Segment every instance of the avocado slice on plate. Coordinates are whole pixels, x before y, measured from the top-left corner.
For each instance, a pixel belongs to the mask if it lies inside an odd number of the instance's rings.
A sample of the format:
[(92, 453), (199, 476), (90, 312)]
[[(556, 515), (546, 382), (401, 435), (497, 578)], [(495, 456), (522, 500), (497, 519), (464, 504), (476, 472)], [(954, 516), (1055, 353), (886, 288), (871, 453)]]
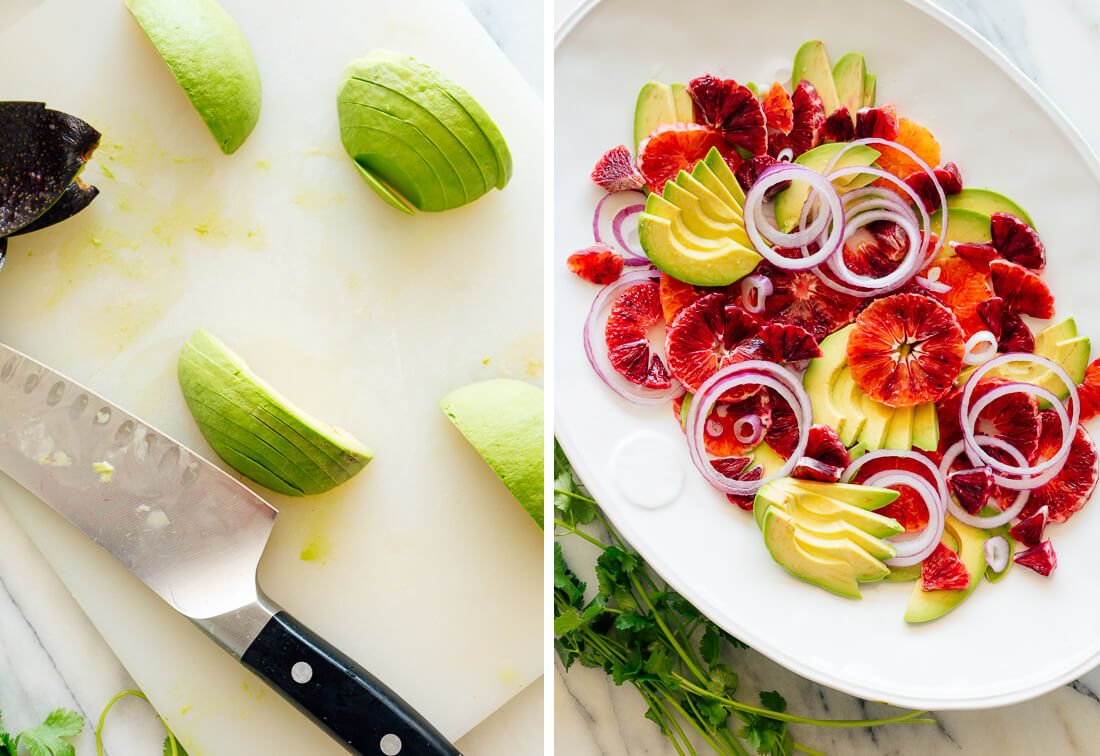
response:
[(968, 588), (957, 590), (944, 590), (924, 591), (919, 580), (915, 586), (905, 613), (905, 621), (911, 623), (921, 623), (934, 620), (950, 612), (971, 595), (981, 581), (987, 567), (984, 551), (984, 545), (987, 535), (985, 531), (960, 523), (949, 514), (946, 517), (944, 543), (950, 547), (953, 540), (957, 547), (957, 552), (969, 575)]
[[(991, 241), (990, 217), (984, 213), (962, 208), (949, 209), (948, 230), (940, 255), (950, 254), (950, 243), (987, 243)], [(942, 211), (937, 211), (930, 216), (930, 225), (933, 232), (940, 235), (942, 226)]]
[(792, 86), (796, 86), (802, 80), (806, 80), (814, 86), (822, 100), (826, 117), (839, 107), (840, 103), (829, 58), (824, 43), (820, 40), (810, 40), (802, 45), (795, 54), (792, 70)]
[[(782, 232), (790, 232), (798, 224), (803, 207), (810, 193), (811, 188), (809, 184), (803, 181), (792, 181), (790, 186), (778, 194), (774, 201), (776, 225)], [(840, 143), (826, 143), (807, 151), (795, 158), (794, 163), (822, 173), (846, 144)], [(858, 145), (847, 149), (835, 164), (834, 169), (858, 166), (863, 167), (872, 165), (881, 153), (867, 145)], [(874, 181), (875, 176), (863, 174), (838, 177), (833, 184), (846, 189), (852, 189), (867, 185)]]
[(833, 77), (840, 105), (847, 107), (854, 123), (858, 110), (863, 107), (864, 91), (867, 76), (865, 60), (861, 54), (850, 52), (840, 58), (833, 68)]
[(841, 596), (849, 598), (861, 598), (856, 573), (849, 562), (827, 556), (814, 555), (797, 540), (797, 525), (791, 516), (777, 509), (771, 508), (764, 515), (762, 528), (766, 547), (774, 560), (793, 576)]
[(964, 188), (960, 193), (947, 196), (947, 205), (953, 221), (957, 209), (974, 211), (989, 216), (995, 213), (1000, 212), (1012, 214), (1034, 228), (1034, 224), (1026, 212), (1014, 201), (1003, 195), (987, 189), (973, 188)]

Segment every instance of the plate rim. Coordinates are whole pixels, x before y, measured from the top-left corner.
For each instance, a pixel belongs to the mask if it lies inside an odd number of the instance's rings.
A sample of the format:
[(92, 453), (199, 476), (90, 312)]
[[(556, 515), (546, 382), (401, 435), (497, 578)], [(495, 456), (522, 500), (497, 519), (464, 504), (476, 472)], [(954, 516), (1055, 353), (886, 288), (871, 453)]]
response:
[[(769, 645), (754, 633), (719, 622), (725, 630), (744, 639), (753, 649), (792, 672), (813, 682), (862, 699), (918, 710), (971, 710), (996, 708), (1028, 701), (1072, 682), (1100, 665), (1100, 647), (1091, 655), (1061, 674), (1010, 692), (944, 699), (924, 696), (889, 694), (875, 687), (849, 682), (838, 676), (818, 670)], [(1044, 112), (1075, 148), (1096, 180), (1100, 183), (1100, 158), (1070, 119), (1052, 99), (1010, 59), (987, 39), (958, 17), (928, 0), (897, 0), (931, 17), (969, 43), (1011, 78)], [(554, 34), (555, 66), (559, 48), (602, 0), (584, 0), (558, 24)], [(553, 429), (555, 436), (582, 480), (592, 478), (587, 462), (579, 455), (575, 457), (568, 452), (574, 448), (567, 429), (567, 423), (555, 404)], [(663, 558), (642, 555), (646, 562), (671, 586), (694, 604), (706, 603), (688, 586), (683, 584), (676, 572)], [(634, 529), (628, 525), (629, 518), (616, 519), (612, 513), (606, 512), (609, 518), (629, 544)]]

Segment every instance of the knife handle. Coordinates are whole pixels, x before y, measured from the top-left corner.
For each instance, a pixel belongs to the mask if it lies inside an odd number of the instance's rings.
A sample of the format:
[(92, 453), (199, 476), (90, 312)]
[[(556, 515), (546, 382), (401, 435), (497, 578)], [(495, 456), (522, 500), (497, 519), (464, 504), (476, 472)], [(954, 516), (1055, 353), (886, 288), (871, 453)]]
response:
[(354, 753), (374, 756), (461, 756), (458, 750), (406, 702), (371, 674), (286, 612), (278, 611), (269, 620), (241, 657), (243, 663), (270, 683), (286, 698)]

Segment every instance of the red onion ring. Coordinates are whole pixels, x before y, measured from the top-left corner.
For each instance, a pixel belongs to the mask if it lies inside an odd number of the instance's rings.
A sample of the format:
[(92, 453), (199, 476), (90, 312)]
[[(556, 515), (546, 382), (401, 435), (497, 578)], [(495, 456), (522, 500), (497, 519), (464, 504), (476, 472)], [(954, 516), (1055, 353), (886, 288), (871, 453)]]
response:
[(921, 276), (916, 276), (915, 280), (918, 285), (931, 292), (943, 294), (951, 291), (951, 286), (932, 279)]
[(764, 433), (763, 423), (759, 416), (750, 414), (746, 414), (735, 421), (733, 427), (733, 432), (736, 439), (739, 443), (752, 446), (756, 446), (763, 439)]
[[(998, 484), (1015, 489), (1025, 485), (1031, 489), (1050, 481), (1060, 471), (1068, 456), (1080, 417), (1080, 407), (1076, 384), (1059, 365), (1039, 355), (1022, 352), (1013, 352), (997, 356), (976, 369), (964, 386), (960, 407), (960, 423), (970, 458), (988, 466), (997, 473), (1018, 476), (1027, 480), (997, 479)], [(1013, 392), (1024, 392), (1043, 398), (1050, 402), (1063, 424), (1062, 443), (1057, 453), (1049, 459), (1033, 465), (1009, 465), (984, 452), (974, 440), (978, 412), (994, 400), (988, 398), (995, 394), (997, 399)], [(1033, 384), (1015, 383), (996, 387), (986, 394), (971, 408), (971, 401), (974, 389), (988, 372), (1009, 362), (1028, 362), (1040, 365), (1054, 372), (1067, 388), (1071, 410), (1069, 417), (1060, 400), (1047, 390)]]
[[(756, 251), (765, 259), (777, 267), (787, 270), (805, 270), (821, 264), (840, 248), (844, 225), (844, 211), (837, 191), (826, 178), (812, 169), (793, 163), (782, 163), (771, 166), (762, 173), (746, 195), (744, 206), (745, 230)], [(764, 194), (775, 185), (790, 180), (803, 181), (815, 189), (828, 207), (828, 212), (819, 214), (811, 224), (794, 233), (785, 233), (769, 223), (763, 211)], [(817, 252), (801, 258), (787, 258), (775, 252), (771, 245), (786, 247), (804, 247), (825, 233), (827, 229), (828, 233)]]
[[(690, 456), (697, 469), (710, 484), (723, 492), (738, 495), (752, 495), (764, 484), (789, 475), (805, 452), (812, 415), (811, 403), (799, 379), (780, 365), (762, 360), (749, 360), (729, 365), (720, 370), (703, 383), (693, 397), (685, 422)], [(773, 475), (757, 480), (734, 480), (719, 473), (710, 462), (706, 452), (704, 435), (706, 419), (717, 402), (732, 388), (746, 384), (758, 385), (772, 389), (792, 408), (798, 422), (799, 438), (794, 450), (784, 466)]]
[(626, 220), (643, 212), (645, 207), (645, 196), (641, 191), (627, 191), (607, 193), (596, 203), (592, 224), (594, 241), (615, 247), (625, 257), (627, 266), (641, 264), (633, 261), (640, 260), (647, 264), (648, 260), (640, 248), (628, 243), (622, 227)]
[(1008, 541), (1002, 536), (994, 536), (985, 540), (984, 547), (984, 553), (987, 565), (997, 573), (1001, 573), (1007, 568), (1008, 564), (1010, 549)]
[[(606, 322), (604, 314), (615, 297), (625, 289), (637, 284), (651, 282), (658, 278), (657, 270), (651, 269), (627, 271), (615, 282), (606, 286), (599, 291), (594, 299), (584, 324), (583, 334), (585, 353), (590, 364), (600, 379), (619, 396), (635, 404), (651, 406), (666, 403), (685, 393), (684, 387), (673, 378), (670, 388), (662, 390), (648, 389), (631, 382), (617, 372), (611, 364), (607, 354), (606, 344), (603, 340)], [(595, 343), (596, 338), (600, 338), (600, 344)]]
[[(764, 313), (766, 298), (774, 292), (774, 285), (770, 279), (758, 273), (753, 273), (741, 280), (741, 299), (743, 309), (753, 314)], [(755, 291), (755, 302), (752, 295)]]
[(830, 270), (843, 283), (866, 289), (880, 289), (888, 291), (899, 287), (910, 279), (922, 265), (922, 251), (920, 241), (922, 236), (915, 223), (905, 216), (890, 210), (870, 210), (850, 219), (844, 230), (845, 243), (857, 229), (876, 221), (890, 221), (900, 226), (906, 235), (909, 245), (906, 255), (892, 272), (877, 278), (853, 273), (844, 263), (843, 254), (835, 255), (826, 262)]
[[(988, 516), (972, 515), (961, 507), (952, 497), (948, 497), (947, 503), (949, 511), (959, 521), (976, 528), (987, 529), (998, 527), (1009, 522), (1023, 510), (1030, 496), (1030, 490), (1020, 490), (1011, 507), (997, 514)], [(996, 437), (982, 435), (976, 437), (979, 444), (1003, 450), (1022, 464), (1026, 464), (1026, 459), (1020, 451), (1010, 444)], [(954, 461), (966, 448), (966, 441), (960, 440), (951, 446), (944, 455), (940, 468), (941, 474), (946, 475)], [(973, 459), (968, 453), (968, 458)]]
[(864, 464), (876, 459), (889, 458), (905, 459), (917, 462), (926, 468), (935, 482), (938, 491), (940, 495), (941, 509), (946, 510), (949, 493), (945, 475), (941, 471), (927, 456), (911, 450), (903, 450), (883, 449), (866, 453), (855, 460), (845, 470), (841, 479), (845, 483), (850, 483)]
[(886, 470), (872, 475), (865, 481), (865, 485), (882, 487), (899, 486), (907, 486), (916, 491), (925, 504), (929, 515), (929, 522), (915, 537), (908, 533), (903, 533), (888, 539), (896, 548), (896, 556), (885, 562), (888, 566), (897, 567), (910, 566), (921, 562), (931, 554), (942, 539), (945, 522), (945, 518), (941, 500), (936, 491), (928, 481), (916, 473), (904, 470)]
[[(966, 340), (964, 348), (963, 363), (967, 365), (981, 365), (993, 358), (996, 353), (998, 345), (997, 340), (993, 333), (987, 329), (976, 332)], [(980, 348), (983, 344), (987, 345), (985, 349)]]

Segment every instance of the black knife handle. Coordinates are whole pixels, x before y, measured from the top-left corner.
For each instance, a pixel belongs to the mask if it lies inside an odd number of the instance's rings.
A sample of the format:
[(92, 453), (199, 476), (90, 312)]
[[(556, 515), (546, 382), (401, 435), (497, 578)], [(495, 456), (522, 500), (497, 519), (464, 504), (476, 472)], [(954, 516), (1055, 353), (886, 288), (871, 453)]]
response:
[(268, 622), (241, 657), (243, 663), (270, 683), (284, 696), (352, 752), (370, 756), (460, 756), (459, 751), (428, 722), (394, 692), (348, 657), (284, 611), (278, 611)]

